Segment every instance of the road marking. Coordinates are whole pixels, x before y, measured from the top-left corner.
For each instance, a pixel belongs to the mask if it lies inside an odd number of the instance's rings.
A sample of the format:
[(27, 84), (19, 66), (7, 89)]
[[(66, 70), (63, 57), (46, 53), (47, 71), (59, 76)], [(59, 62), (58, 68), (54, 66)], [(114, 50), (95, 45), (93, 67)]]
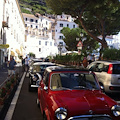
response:
[(18, 87), (16, 92), (15, 93), (14, 97), (9, 108), (5, 118), (4, 120), (11, 120), (12, 118), (12, 114), (13, 116), (14, 111), (18, 98), (19, 95), (21, 90), (22, 86), (26, 73), (25, 71), (24, 73)]

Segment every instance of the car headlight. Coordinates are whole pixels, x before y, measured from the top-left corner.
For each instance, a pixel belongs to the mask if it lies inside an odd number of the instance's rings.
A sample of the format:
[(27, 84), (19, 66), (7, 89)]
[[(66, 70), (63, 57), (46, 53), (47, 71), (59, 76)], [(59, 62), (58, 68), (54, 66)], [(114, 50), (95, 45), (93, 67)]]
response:
[(64, 108), (61, 107), (59, 108), (55, 111), (55, 114), (58, 120), (64, 120), (67, 116), (67, 110)]
[(115, 105), (111, 108), (113, 115), (117, 117), (120, 116), (120, 106), (119, 105)]

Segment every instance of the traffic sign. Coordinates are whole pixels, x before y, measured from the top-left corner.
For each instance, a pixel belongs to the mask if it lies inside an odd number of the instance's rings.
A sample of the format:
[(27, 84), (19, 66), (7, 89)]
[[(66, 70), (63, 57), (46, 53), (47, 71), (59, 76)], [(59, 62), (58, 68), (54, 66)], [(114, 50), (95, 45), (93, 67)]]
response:
[(82, 47), (83, 45), (81, 41), (79, 41), (77, 45), (77, 47)]

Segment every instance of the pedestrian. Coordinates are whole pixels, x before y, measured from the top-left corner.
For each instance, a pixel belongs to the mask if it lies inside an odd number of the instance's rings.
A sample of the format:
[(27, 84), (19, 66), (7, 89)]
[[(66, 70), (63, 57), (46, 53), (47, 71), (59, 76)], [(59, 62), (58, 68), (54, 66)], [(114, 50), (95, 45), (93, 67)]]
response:
[(85, 56), (82, 62), (83, 67), (86, 68), (88, 65), (88, 61), (86, 57)]
[(89, 65), (92, 61), (92, 57), (90, 53), (87, 57), (88, 63)]
[(22, 71), (25, 71), (25, 58), (22, 58)]
[(15, 65), (17, 64), (13, 57), (14, 56), (10, 56), (10, 61), (8, 63), (8, 76), (15, 74)]
[(29, 65), (28, 67), (29, 60), (27, 56), (26, 55), (25, 62), (25, 71), (28, 71)]

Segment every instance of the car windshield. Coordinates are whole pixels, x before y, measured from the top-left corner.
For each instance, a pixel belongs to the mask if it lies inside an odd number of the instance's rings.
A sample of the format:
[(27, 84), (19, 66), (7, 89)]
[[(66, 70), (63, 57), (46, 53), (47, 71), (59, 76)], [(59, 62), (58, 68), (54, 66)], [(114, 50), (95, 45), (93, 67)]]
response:
[(88, 89), (93, 90), (98, 89), (96, 90), (100, 89), (98, 84), (96, 80), (95, 79), (94, 75), (92, 74), (88, 74), (84, 73), (86, 74), (80, 73), (54, 73), (51, 77), (51, 79), (50, 86), (52, 90), (67, 90), (80, 89), (78, 90), (83, 89)]
[(46, 64), (44, 65), (34, 65), (33, 68), (33, 72), (45, 72), (43, 71), (47, 68), (45, 67), (54, 66), (50, 64)]

